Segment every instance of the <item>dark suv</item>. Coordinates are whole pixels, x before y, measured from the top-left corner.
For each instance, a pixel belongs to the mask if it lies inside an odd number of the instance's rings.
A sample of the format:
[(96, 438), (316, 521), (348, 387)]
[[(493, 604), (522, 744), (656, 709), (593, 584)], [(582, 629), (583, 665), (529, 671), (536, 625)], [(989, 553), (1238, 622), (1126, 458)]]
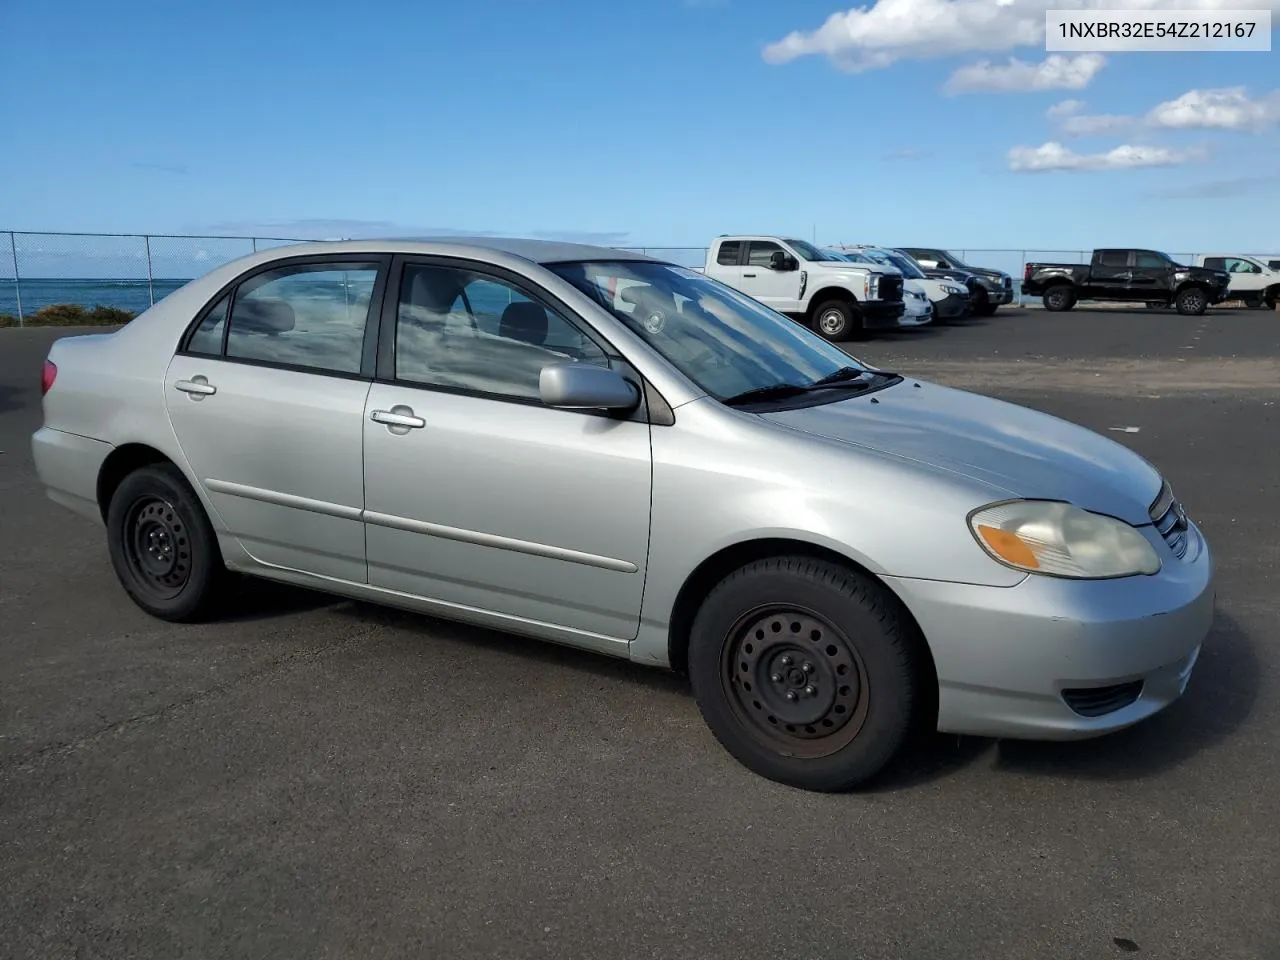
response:
[(968, 265), (949, 251), (938, 248), (903, 247), (899, 249), (917, 261), (928, 276), (953, 279), (966, 283), (970, 291), (972, 313), (977, 316), (992, 316), (1000, 305), (1012, 302), (1013, 296), (1012, 279), (1010, 275), (1002, 271)]

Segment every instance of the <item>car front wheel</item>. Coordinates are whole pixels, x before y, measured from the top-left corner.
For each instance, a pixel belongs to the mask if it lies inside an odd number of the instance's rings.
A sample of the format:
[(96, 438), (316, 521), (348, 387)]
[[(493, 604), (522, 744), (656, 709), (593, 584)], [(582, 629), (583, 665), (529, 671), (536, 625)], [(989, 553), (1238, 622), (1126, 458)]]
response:
[(1190, 287), (1181, 291), (1176, 297), (1176, 308), (1178, 313), (1184, 315), (1201, 315), (1205, 313), (1208, 305), (1207, 297), (1201, 289), (1194, 287)]
[(735, 571), (710, 592), (695, 618), (690, 636), (689, 673), (699, 709), (720, 744), (748, 769), (771, 780), (812, 791), (846, 791), (872, 778), (898, 753), (910, 734), (919, 697), (915, 645), (903, 613), (882, 585), (838, 565), (804, 556), (761, 560)]
[(213, 530), (198, 499), (177, 467), (166, 464), (145, 466), (128, 475), (116, 489), (109, 503), (107, 523), (109, 553), (115, 572), (126, 592), (138, 606), (156, 618), (177, 622), (205, 619), (218, 602), (228, 577)]
[(831, 341), (841, 341), (850, 339), (856, 334), (861, 332), (861, 326), (852, 306), (844, 301), (834, 300), (822, 304), (817, 308), (814, 314), (816, 328), (823, 337)]

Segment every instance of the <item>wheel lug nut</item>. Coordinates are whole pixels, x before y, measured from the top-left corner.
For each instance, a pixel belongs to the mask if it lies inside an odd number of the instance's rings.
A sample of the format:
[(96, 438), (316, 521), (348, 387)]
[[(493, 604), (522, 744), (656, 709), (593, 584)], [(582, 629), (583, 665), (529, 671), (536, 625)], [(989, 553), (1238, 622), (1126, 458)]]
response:
[(786, 694), (786, 700), (793, 702), (798, 699), (797, 694), (793, 691), (788, 691)]
[(802, 670), (807, 674), (813, 673), (814, 668), (812, 664), (806, 661), (802, 666)]
[(770, 678), (772, 682), (776, 683), (780, 683), (783, 681), (783, 677), (779, 674), (775, 673), (776, 674), (772, 674)]
[(789, 667), (794, 663), (793, 659), (789, 656), (783, 656), (780, 662), (784, 666)]
[(805, 694), (810, 697), (816, 696), (816, 688), (812, 685), (807, 685), (804, 689)]

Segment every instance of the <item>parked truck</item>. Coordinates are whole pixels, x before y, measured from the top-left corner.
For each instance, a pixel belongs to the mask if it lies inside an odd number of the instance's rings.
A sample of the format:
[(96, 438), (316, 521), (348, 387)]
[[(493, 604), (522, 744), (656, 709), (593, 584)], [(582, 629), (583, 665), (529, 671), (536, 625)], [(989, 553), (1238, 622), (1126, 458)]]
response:
[(952, 252), (941, 248), (899, 247), (897, 251), (911, 257), (930, 278), (958, 280), (966, 284), (970, 293), (971, 310), (975, 316), (986, 317), (993, 316), (1001, 305), (1010, 304), (1013, 300), (1012, 279), (1009, 274), (996, 269), (974, 266), (964, 262)]
[(802, 240), (764, 235), (717, 236), (709, 246), (703, 273), (812, 328), (832, 341), (847, 340), (869, 329), (896, 328), (905, 311), (902, 275), (897, 269), (879, 264), (850, 262)]
[(1040, 296), (1046, 311), (1064, 311), (1083, 301), (1127, 301), (1174, 307), (1183, 315), (1201, 315), (1209, 306), (1227, 299), (1230, 277), (1226, 271), (1181, 264), (1159, 251), (1128, 248), (1094, 249), (1089, 265), (1028, 262), (1024, 268), (1022, 291), (1030, 296)]
[(1228, 299), (1242, 301), (1251, 306), (1274, 310), (1280, 301), (1280, 269), (1275, 269), (1258, 257), (1241, 254), (1212, 253), (1196, 255), (1193, 259), (1193, 265), (1226, 272), (1229, 276)]

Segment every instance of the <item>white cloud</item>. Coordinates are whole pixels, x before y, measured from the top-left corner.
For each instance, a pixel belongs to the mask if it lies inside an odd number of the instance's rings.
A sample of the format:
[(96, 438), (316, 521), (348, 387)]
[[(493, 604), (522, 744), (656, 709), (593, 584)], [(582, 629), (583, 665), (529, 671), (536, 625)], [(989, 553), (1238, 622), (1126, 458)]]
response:
[(951, 94), (971, 92), (1023, 92), (1057, 90), (1079, 90), (1087, 86), (1106, 64), (1106, 57), (1095, 53), (1087, 53), (1076, 56), (1051, 55), (1039, 63), (1031, 63), (1011, 57), (1006, 64), (996, 64), (986, 60), (956, 69), (944, 86), (944, 92)]
[(1190, 91), (1175, 99), (1159, 104), (1142, 117), (1116, 114), (1086, 114), (1082, 112), (1086, 104), (1079, 100), (1068, 100), (1049, 108), (1045, 116), (1057, 122), (1058, 129), (1066, 136), (1093, 136), (1139, 128), (1158, 129), (1191, 129), (1258, 130), (1280, 123), (1280, 89), (1255, 100), (1249, 97), (1245, 88), (1237, 87)]
[(871, 5), (833, 14), (817, 30), (797, 30), (764, 48), (764, 60), (780, 65), (805, 56), (824, 55), (843, 70), (855, 72), (886, 67), (901, 59), (930, 59), (973, 53), (1007, 52), (1022, 47), (1044, 47), (1045, 11), (1101, 9), (1158, 10), (1280, 9), (1280, 0), (993, 0), (874, 0)]
[(1280, 89), (1257, 100), (1250, 99), (1244, 86), (1235, 87), (1190, 91), (1175, 99), (1159, 104), (1147, 114), (1146, 123), (1156, 127), (1182, 129), (1256, 130), (1280, 123)]
[(1190, 163), (1205, 158), (1204, 150), (1197, 148), (1182, 150), (1155, 146), (1122, 145), (1104, 153), (1088, 154), (1077, 153), (1057, 142), (1048, 142), (1038, 147), (1015, 146), (1007, 154), (1009, 169), (1016, 172), (1091, 171), (1173, 166)]
[(1085, 101), (1074, 99), (1068, 99), (1052, 106), (1046, 111), (1046, 116), (1050, 119), (1057, 119), (1073, 115), (1079, 113), (1086, 105)]

